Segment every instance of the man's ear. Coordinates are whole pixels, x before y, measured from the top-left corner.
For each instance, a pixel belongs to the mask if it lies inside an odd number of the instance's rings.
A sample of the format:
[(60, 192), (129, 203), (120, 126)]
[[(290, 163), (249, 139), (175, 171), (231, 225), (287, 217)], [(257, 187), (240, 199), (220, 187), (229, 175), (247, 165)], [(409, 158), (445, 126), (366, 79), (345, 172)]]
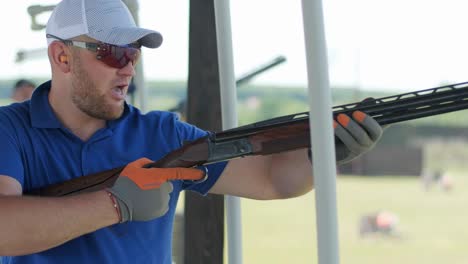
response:
[(68, 56), (64, 54), (63, 55), (59, 55), (59, 61), (63, 63), (68, 64)]
[(48, 51), (52, 67), (58, 69), (64, 73), (68, 73), (70, 71), (70, 67), (69, 63), (70, 59), (70, 51), (68, 47), (64, 44), (58, 41), (53, 41), (49, 46)]

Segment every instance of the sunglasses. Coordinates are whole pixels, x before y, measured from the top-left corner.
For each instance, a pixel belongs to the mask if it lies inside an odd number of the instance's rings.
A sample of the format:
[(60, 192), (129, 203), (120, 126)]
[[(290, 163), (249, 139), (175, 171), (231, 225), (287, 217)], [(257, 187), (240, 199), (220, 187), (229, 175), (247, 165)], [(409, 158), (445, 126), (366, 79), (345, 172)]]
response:
[(135, 65), (140, 56), (140, 52), (141, 45), (137, 44), (121, 45), (114, 45), (106, 43), (99, 42), (99, 43), (86, 42), (71, 40), (65, 40), (50, 34), (47, 34), (46, 37), (56, 39), (69, 46), (73, 46), (83, 48), (96, 53), (96, 59), (101, 61), (107, 65), (111, 67), (120, 69), (125, 67), (130, 62)]

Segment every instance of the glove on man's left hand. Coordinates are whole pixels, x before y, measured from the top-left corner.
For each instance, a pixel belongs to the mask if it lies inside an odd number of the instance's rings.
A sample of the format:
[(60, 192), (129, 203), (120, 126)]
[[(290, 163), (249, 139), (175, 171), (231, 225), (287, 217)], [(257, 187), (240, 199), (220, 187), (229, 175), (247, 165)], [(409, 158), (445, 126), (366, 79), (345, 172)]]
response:
[(170, 193), (173, 189), (172, 180), (199, 180), (205, 177), (205, 172), (201, 170), (193, 168), (145, 168), (147, 164), (153, 163), (153, 161), (146, 158), (141, 158), (128, 164), (123, 170), (113, 186), (108, 189), (117, 200), (121, 218), (119, 222), (134, 221), (148, 221), (165, 215), (169, 208)]
[(334, 121), (334, 128), (336, 139), (335, 145), (337, 165), (340, 165), (349, 162), (357, 157), (373, 148), (382, 135), (384, 129), (377, 122), (377, 121), (370, 116), (360, 111), (356, 111), (352, 113), (352, 118), (344, 114), (339, 114)]

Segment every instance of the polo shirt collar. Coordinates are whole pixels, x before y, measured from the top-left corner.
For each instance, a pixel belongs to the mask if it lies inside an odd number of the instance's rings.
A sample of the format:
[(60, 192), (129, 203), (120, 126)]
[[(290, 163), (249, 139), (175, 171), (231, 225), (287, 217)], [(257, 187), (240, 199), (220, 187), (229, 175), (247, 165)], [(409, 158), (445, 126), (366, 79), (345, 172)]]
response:
[[(48, 96), (51, 86), (51, 81), (47, 81), (36, 88), (31, 98), (30, 103), (30, 114), (31, 118), (32, 126), (38, 128), (59, 128), (63, 127), (62, 125), (54, 113), (51, 106), (49, 102)], [(129, 105), (125, 102), (123, 115), (119, 119), (107, 122), (109, 128), (115, 127), (119, 121), (124, 119), (128, 117), (131, 112), (133, 112), (133, 107)]]
[(53, 112), (48, 99), (48, 95), (50, 90), (51, 85), (51, 81), (47, 81), (36, 88), (31, 98), (30, 114), (33, 127), (42, 128), (58, 128), (63, 127)]

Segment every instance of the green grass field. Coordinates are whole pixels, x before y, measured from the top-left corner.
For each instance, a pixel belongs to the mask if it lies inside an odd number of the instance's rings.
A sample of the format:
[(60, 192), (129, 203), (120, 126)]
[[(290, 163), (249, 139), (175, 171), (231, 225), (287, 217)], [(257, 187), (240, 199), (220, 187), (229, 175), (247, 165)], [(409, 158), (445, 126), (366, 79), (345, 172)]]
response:
[[(451, 192), (444, 192), (437, 185), (428, 191), (423, 190), (420, 180), (414, 177), (339, 177), (337, 181), (337, 191), (339, 223), (340, 263), (351, 264), (377, 264), (412, 263), (437, 264), (444, 263), (457, 264), (468, 263), (468, 230), (466, 226), (468, 222), (468, 176), (460, 174), (453, 175), (455, 186)], [(243, 253), (244, 263), (250, 264), (263, 263), (269, 264), (284, 263), (318, 263), (315, 215), (315, 191), (302, 197), (293, 199), (276, 201), (264, 201), (242, 200), (243, 236)], [(383, 235), (361, 238), (358, 233), (358, 223), (361, 215), (379, 210), (387, 210), (396, 214), (399, 219), (397, 227), (400, 237), (387, 237)]]

